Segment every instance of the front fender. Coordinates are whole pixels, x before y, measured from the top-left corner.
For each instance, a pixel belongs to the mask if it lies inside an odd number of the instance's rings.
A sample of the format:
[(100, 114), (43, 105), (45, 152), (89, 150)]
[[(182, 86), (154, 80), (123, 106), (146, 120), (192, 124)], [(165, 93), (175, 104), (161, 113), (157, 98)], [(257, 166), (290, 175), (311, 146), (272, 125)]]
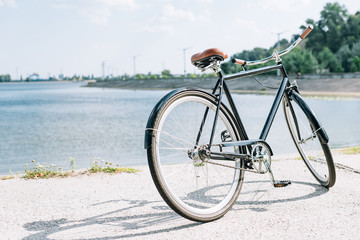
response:
[(319, 136), (321, 143), (325, 144), (328, 143), (329, 139), (329, 138), (325, 130), (320, 122), (317, 118), (315, 114), (312, 110), (307, 104), (304, 100), (298, 93), (294, 92), (293, 92), (290, 97), (293, 101), (297, 102), (300, 107), (304, 112), (313, 125), (314, 129), (318, 129)]

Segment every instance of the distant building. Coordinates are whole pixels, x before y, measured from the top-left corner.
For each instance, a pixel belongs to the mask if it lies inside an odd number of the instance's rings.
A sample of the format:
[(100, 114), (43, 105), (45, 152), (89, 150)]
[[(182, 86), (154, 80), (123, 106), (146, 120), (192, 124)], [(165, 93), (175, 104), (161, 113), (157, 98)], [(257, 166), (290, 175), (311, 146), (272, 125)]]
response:
[(29, 76), (29, 77), (31, 81), (35, 81), (40, 80), (40, 77), (38, 73), (34, 73)]

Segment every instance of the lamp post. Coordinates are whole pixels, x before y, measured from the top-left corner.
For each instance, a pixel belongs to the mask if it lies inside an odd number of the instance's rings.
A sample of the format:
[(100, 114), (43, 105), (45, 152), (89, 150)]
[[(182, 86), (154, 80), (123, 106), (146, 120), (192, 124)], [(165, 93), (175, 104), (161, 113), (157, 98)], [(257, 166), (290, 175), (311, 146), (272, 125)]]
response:
[(181, 49), (183, 50), (184, 62), (184, 80), (186, 77), (186, 50), (190, 49), (192, 47), (189, 47)]
[(133, 56), (133, 66), (134, 74), (134, 78), (136, 78), (136, 58), (140, 56), (141, 55), (135, 55), (137, 56)]
[(108, 60), (103, 60), (101, 65), (102, 67), (102, 80), (106, 79), (105, 78), (105, 62)]

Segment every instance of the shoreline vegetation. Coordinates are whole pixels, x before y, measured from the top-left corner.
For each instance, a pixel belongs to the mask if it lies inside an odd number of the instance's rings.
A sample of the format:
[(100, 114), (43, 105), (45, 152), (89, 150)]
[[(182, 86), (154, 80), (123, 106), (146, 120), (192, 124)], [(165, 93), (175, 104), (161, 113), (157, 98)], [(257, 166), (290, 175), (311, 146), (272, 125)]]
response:
[[(147, 80), (131, 79), (123, 81), (118, 80), (114, 81), (110, 80), (88, 82), (88, 84), (84, 87), (110, 88), (114, 88), (134, 90), (169, 90), (189, 86), (208, 90), (213, 88), (217, 79), (215, 78), (197, 78), (193, 79), (155, 79)], [(326, 97), (360, 98), (360, 78), (326, 78), (324, 79), (320, 78), (316, 79), (306, 78), (304, 79), (296, 79), (301, 94), (305, 96)], [(244, 78), (227, 82), (230, 90), (235, 93), (242, 94), (273, 94), (276, 92), (261, 85), (252, 78)], [(270, 77), (266, 76), (257, 76), (258, 81), (267, 86), (276, 87), (279, 85), (281, 78)]]
[[(55, 81), (31, 81), (27, 82), (23, 81), (0, 82), (0, 84), (30, 84), (47, 83), (82, 82), (84, 83), (83, 87), (110, 88), (133, 90), (170, 90), (182, 87), (190, 87), (201, 88), (210, 91), (215, 84), (216, 78), (207, 77), (205, 78), (189, 78), (185, 79), (181, 78), (138, 79), (114, 80), (113, 79), (97, 80), (91, 80), (73, 81), (69, 80)], [(296, 79), (296, 76), (290, 77), (291, 82), (296, 80), (302, 95), (311, 97), (348, 98), (360, 98), (360, 73), (345, 74), (311, 75), (305, 75), (300, 79)], [(262, 86), (252, 78), (241, 78), (243, 79), (232, 80), (227, 82), (231, 92), (238, 94), (252, 94), (269, 95), (277, 93), (273, 90)], [(276, 87), (279, 85), (281, 78), (273, 76), (261, 76), (255, 76), (260, 82), (267, 86)]]
[(91, 165), (89, 169), (75, 169), (75, 159), (70, 156), (70, 164), (71, 170), (65, 170), (61, 167), (59, 167), (54, 164), (41, 163), (34, 160), (32, 160), (30, 166), (27, 164), (24, 165), (26, 169), (24, 170), (24, 174), (17, 173), (15, 174), (9, 169), (10, 175), (0, 176), (0, 180), (7, 180), (16, 178), (29, 179), (38, 179), (59, 178), (74, 177), (86, 174), (89, 175), (95, 173), (106, 173), (110, 174), (127, 173), (136, 173), (141, 171), (135, 168), (127, 167), (120, 167), (119, 164), (113, 165), (113, 163), (97, 158), (91, 159)]
[[(70, 162), (71, 170), (65, 171), (53, 164), (48, 165), (45, 163), (40, 163), (33, 160), (31, 162), (31, 167), (27, 164), (25, 164), (26, 169), (24, 170), (24, 174), (16, 173), (15, 175), (10, 169), (10, 175), (0, 176), (0, 180), (8, 180), (17, 178), (26, 179), (40, 179), (59, 178), (74, 177), (84, 175), (89, 175), (95, 173), (115, 174), (126, 173), (137, 173), (142, 170), (130, 167), (120, 167), (118, 163), (113, 167), (113, 163), (100, 159), (96, 158), (92, 160), (90, 169), (79, 169), (75, 170), (75, 159), (70, 157)], [(360, 146), (353, 146), (340, 149), (332, 149), (333, 154), (352, 155), (360, 155)], [(292, 158), (293, 157), (287, 157), (283, 159)], [(296, 158), (297, 160), (301, 160), (300, 158)]]

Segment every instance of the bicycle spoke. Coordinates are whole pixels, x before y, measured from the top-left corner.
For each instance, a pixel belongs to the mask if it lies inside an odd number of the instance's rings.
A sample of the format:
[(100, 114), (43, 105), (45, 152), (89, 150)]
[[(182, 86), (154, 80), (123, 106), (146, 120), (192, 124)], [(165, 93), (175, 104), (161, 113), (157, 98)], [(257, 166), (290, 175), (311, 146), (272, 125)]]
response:
[[(191, 146), (193, 144), (185, 140), (175, 136), (164, 131), (159, 131), (162, 133), (168, 136), (174, 138), (172, 139), (178, 140), (179, 143), (185, 147), (186, 147), (188, 146), (183, 144), (185, 143)], [(157, 129), (145, 129), (148, 130), (158, 131)]]
[[(310, 120), (303, 110), (296, 101), (291, 102), (293, 103), (284, 104), (285, 116), (291, 133), (296, 146), (302, 158), (310, 171), (313, 175), (322, 185), (327, 186), (331, 186), (334, 184), (335, 176), (334, 167), (332, 161), (326, 158), (331, 158), (331, 154), (329, 148), (327, 144), (323, 144), (319, 138), (319, 131), (323, 128), (321, 127), (315, 130), (314, 126), (320, 125), (319, 124)], [(331, 174), (330, 171), (334, 171)], [(314, 117), (310, 118), (313, 119)]]
[[(157, 164), (153, 166), (157, 169), (158, 181), (162, 183), (161, 187), (171, 196), (184, 211), (193, 211), (197, 214), (209, 212), (219, 211), (226, 208), (229, 201), (234, 201), (233, 195), (238, 193), (240, 181), (240, 175), (244, 171), (235, 168), (236, 162), (232, 161), (227, 168), (219, 164), (213, 164), (204, 159), (199, 150), (199, 148), (195, 148), (195, 143), (200, 130), (201, 138), (197, 145), (202, 146), (208, 144), (212, 130), (212, 121), (215, 115), (216, 107), (212, 101), (208, 101), (205, 97), (190, 96), (183, 99), (181, 98), (177, 101), (172, 102), (173, 106), (171, 106), (160, 115), (163, 120), (157, 121), (159, 125), (154, 128), (147, 129), (152, 130), (155, 137), (155, 150), (153, 155)], [(229, 138), (235, 139), (236, 134), (229, 117), (221, 109), (217, 124), (218, 128), (214, 134), (214, 141), (221, 142), (221, 132), (227, 130), (229, 134)], [(209, 109), (206, 120), (204, 120), (205, 109)], [(236, 148), (231, 147), (230, 151), (236, 152)]]

